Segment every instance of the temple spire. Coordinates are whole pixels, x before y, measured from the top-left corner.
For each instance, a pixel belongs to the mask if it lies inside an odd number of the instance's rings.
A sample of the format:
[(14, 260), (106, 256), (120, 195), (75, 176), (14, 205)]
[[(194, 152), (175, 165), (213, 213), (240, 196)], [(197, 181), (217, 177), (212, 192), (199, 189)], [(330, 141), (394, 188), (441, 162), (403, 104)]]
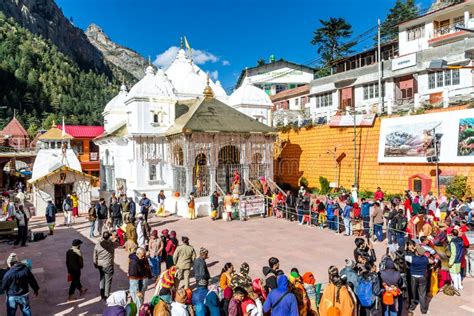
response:
[(210, 81), (209, 74), (207, 74), (207, 77), (206, 86), (203, 92), (205, 99), (210, 99), (214, 98), (214, 93), (211, 87), (210, 86)]

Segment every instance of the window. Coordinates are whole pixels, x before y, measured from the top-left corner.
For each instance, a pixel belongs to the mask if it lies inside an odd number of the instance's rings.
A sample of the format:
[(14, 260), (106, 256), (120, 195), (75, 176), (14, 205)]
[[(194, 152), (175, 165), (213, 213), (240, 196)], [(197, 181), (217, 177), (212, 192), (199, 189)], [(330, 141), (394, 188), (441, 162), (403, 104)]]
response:
[[(374, 98), (378, 98), (379, 96), (379, 89), (377, 81), (376, 83), (367, 84), (363, 86), (363, 92), (364, 100), (372, 99)], [(384, 87), (385, 86), (381, 87), (384, 88)]]
[(412, 99), (413, 97), (413, 88), (409, 87), (411, 88), (405, 89), (401, 89), (402, 97), (402, 99)]
[(419, 24), (412, 27), (408, 28), (407, 28), (406, 32), (407, 34), (407, 41), (411, 41), (424, 37), (425, 29), (425, 25), (423, 24)]
[(154, 113), (153, 116), (153, 122), (155, 123), (159, 123), (159, 115), (156, 113)]
[[(275, 89), (277, 94), (278, 93), (282, 91), (286, 90), (286, 86), (281, 84), (276, 84)], [(270, 90), (271, 92), (271, 87)]]
[(464, 25), (464, 16), (460, 16), (453, 18), (453, 23), (456, 27), (457, 26), (463, 27)]
[(73, 141), (72, 143), (72, 147), (73, 149), (76, 153), (77, 154), (82, 155), (83, 153), (83, 142), (81, 141)]
[(332, 106), (332, 94), (330, 91), (329, 93), (319, 94), (321, 95), (316, 95), (315, 98), (316, 107), (319, 108), (330, 106)]
[(441, 71), (439, 72), (437, 72), (436, 75), (437, 87), (443, 87), (444, 83), (443, 76), (443, 72)]
[(306, 97), (301, 97), (300, 102), (301, 106), (303, 107), (306, 103)]
[(428, 74), (428, 81), (429, 89), (442, 88), (440, 87), (446, 86), (459, 85), (460, 83), (460, 74), (459, 69), (447, 69), (447, 70), (435, 72), (432, 72)]
[(428, 81), (429, 85), (429, 89), (434, 89), (436, 86), (436, 73), (434, 72), (430, 73), (429, 74), (429, 78), (428, 76), (429, 83)]
[(299, 105), (299, 100), (297, 97), (295, 100), (294, 98), (295, 106), (297, 106)]
[(452, 85), (456, 85), (460, 84), (460, 70), (458, 69), (453, 69), (451, 70), (452, 76)]
[(446, 86), (450, 86), (451, 84), (451, 71), (448, 70), (444, 72), (444, 85)]
[(149, 165), (149, 180), (154, 181), (152, 180), (156, 180), (157, 176), (156, 167), (156, 165), (151, 163)]

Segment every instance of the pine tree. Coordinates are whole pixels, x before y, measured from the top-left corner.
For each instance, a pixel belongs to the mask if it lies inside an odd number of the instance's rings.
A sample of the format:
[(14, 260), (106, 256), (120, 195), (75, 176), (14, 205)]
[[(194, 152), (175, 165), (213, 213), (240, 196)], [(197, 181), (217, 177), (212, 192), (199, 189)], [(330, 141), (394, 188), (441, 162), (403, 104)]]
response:
[(357, 43), (349, 40), (353, 32), (352, 27), (344, 18), (336, 18), (332, 17), (328, 20), (319, 20), (321, 26), (313, 32), (313, 38), (310, 43), (317, 46), (317, 52), (321, 58), (320, 75), (326, 75), (331, 64), (335, 61), (346, 56), (352, 52), (352, 47)]
[(398, 25), (403, 22), (417, 17), (419, 13), (418, 8), (414, 0), (397, 0), (394, 6), (391, 8), (389, 13), (381, 25), (381, 42), (387, 42), (398, 39)]
[[(40, 127), (49, 129), (53, 121), (61, 111), (66, 117), (71, 115), (71, 122), (79, 124), (102, 124), (101, 113), (104, 106), (118, 91), (119, 81), (102, 74), (81, 70), (77, 64), (59, 51), (51, 42), (33, 34), (10, 19), (6, 19), (0, 12), (0, 126), (3, 118), (11, 118), (14, 108), (22, 118), (27, 112), (31, 114), (23, 121), (31, 136)], [(117, 70), (113, 73), (119, 74), (121, 70)], [(120, 74), (115, 76), (121, 78)]]

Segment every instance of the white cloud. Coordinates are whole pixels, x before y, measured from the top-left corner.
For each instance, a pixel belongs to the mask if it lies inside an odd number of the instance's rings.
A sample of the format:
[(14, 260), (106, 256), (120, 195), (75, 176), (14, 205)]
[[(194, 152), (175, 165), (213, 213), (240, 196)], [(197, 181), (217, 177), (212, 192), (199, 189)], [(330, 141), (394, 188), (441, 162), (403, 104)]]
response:
[(214, 81), (216, 81), (218, 78), (218, 70), (213, 70), (215, 71), (211, 71), (209, 74), (210, 78)]
[(204, 64), (208, 62), (214, 63), (218, 61), (219, 59), (218, 57), (211, 53), (206, 51), (197, 49), (193, 49), (192, 52), (193, 61), (197, 64), (200, 65)]
[[(176, 46), (171, 46), (162, 53), (157, 55), (153, 63), (155, 66), (160, 67), (165, 69), (169, 67), (174, 60), (180, 48)], [(194, 49), (192, 51), (193, 59), (194, 63), (198, 65), (202, 65), (208, 63), (214, 63), (219, 62), (220, 58), (212, 53), (204, 50)], [(223, 60), (221, 65), (225, 66), (230, 65), (230, 62), (226, 60)]]
[(155, 66), (160, 67), (166, 69), (168, 68), (176, 57), (177, 54), (179, 50), (179, 47), (173, 46), (171, 46), (161, 54), (157, 55), (155, 60), (153, 63)]

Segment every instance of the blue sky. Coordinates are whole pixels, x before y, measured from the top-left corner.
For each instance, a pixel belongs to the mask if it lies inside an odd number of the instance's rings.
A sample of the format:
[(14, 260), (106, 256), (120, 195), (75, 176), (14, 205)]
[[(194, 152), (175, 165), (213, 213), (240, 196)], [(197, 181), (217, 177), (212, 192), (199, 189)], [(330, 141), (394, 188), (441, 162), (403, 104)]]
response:
[[(225, 88), (233, 87), (242, 68), (254, 66), (259, 58), (267, 59), (271, 55), (298, 63), (307, 64), (317, 58), (316, 48), (310, 44), (313, 30), (319, 26), (319, 19), (326, 19), (332, 16), (345, 18), (353, 27), (355, 36), (375, 26), (378, 18), (384, 19), (389, 9), (396, 0), (331, 0), (177, 0), (173, 1), (155, 0), (56, 0), (66, 17), (72, 17), (75, 25), (85, 30), (90, 23), (96, 23), (108, 34), (113, 41), (133, 49), (146, 57), (150, 56), (154, 62), (160, 54), (157, 64), (166, 65), (179, 43), (180, 36), (186, 35), (192, 48), (196, 50), (195, 57), (199, 59), (200, 67), (209, 72), (220, 80)], [(417, 0), (419, 7), (426, 8), (433, 1), (429, 0)], [(374, 43), (369, 39), (359, 44), (358, 49), (364, 49)]]

